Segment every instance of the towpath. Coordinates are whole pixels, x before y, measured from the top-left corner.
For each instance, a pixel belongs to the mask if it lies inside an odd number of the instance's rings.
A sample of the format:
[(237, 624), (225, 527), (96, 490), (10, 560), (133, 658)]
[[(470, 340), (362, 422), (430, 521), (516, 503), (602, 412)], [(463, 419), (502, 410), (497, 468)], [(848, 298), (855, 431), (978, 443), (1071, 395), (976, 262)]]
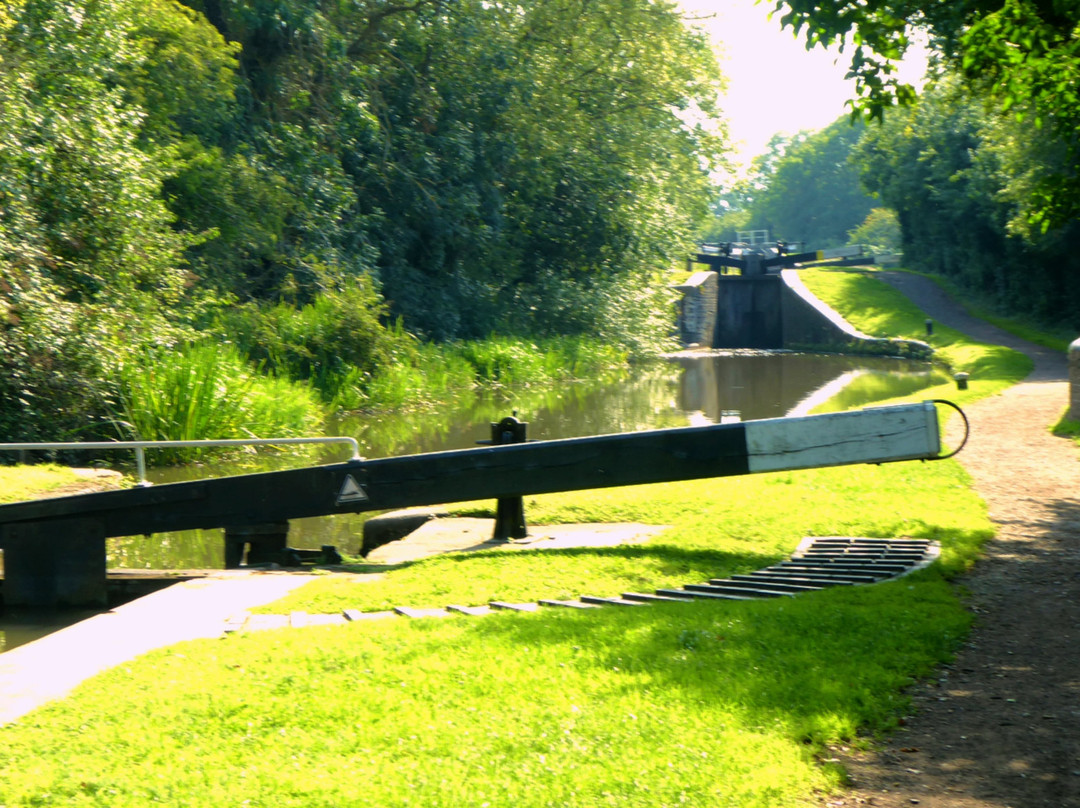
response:
[(912, 299), (931, 318), (983, 341), (1019, 349), (1035, 361), (1034, 371), (1022, 383), (965, 409), (973, 427), (969, 443), (958, 457), (986, 502), (998, 532), (972, 570), (958, 581), (976, 618), (975, 629), (952, 663), (913, 691), (915, 710), (891, 740), (869, 753), (836, 752), (852, 777), (851, 789), (822, 803), (828, 807), (870, 805), (880, 808), (1023, 808), (1080, 806), (1080, 455), (1073, 444), (1048, 433), (1068, 404), (1067, 363), (1064, 355), (1029, 343), (968, 315), (927, 278), (892, 271), (881, 276)]

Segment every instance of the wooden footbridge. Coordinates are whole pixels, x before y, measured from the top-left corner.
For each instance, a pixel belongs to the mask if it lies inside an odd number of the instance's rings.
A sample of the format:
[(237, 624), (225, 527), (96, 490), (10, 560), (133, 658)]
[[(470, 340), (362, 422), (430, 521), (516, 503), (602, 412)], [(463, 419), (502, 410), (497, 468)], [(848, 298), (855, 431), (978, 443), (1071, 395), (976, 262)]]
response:
[[(938, 459), (941, 453), (936, 403), (925, 402), (840, 413), (547, 441), (509, 443), (479, 448), (342, 463), (0, 505), (0, 544), (4, 561), (3, 601), (9, 605), (104, 605), (106, 598), (106, 539), (191, 529), (223, 528), (235, 538), (266, 524), (286, 524), (290, 519), (497, 498), (505, 520), (524, 523), (520, 509), (502, 507), (525, 495), (851, 464)], [(515, 418), (499, 422), (511, 432)]]

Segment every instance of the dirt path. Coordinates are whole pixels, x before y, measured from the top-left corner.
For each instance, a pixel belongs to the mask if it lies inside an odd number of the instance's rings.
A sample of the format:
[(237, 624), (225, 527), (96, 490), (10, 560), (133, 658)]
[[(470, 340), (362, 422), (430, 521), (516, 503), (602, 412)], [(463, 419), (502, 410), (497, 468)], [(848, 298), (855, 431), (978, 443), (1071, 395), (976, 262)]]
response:
[(927, 279), (903, 273), (885, 273), (883, 278), (904, 292), (933, 319), (985, 341), (1017, 348), (1033, 358), (1036, 368), (1024, 382), (995, 397), (965, 408), (973, 426), (970, 441), (958, 458), (974, 479), (976, 489), (987, 502), (999, 535), (986, 547), (985, 556), (958, 584), (969, 592), (968, 604), (978, 619), (973, 632), (953, 663), (913, 691), (914, 713), (895, 736), (870, 754), (838, 754), (851, 775), (853, 788), (823, 805), (946, 808), (1022, 808), (1080, 806), (1080, 457), (1073, 443), (1051, 436), (1048, 430), (1069, 403), (1065, 356), (1016, 338), (966, 314)]

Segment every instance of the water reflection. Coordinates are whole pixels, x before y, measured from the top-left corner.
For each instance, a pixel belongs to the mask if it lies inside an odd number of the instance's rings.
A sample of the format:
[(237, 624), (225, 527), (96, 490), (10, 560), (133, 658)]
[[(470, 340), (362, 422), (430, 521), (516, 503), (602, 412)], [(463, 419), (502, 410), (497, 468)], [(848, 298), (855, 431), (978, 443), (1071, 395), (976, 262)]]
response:
[(879, 400), (910, 394), (943, 381), (946, 377), (928, 363), (886, 358), (832, 355), (742, 351), (677, 355), (671, 360), (683, 369), (679, 393), (679, 408), (686, 412), (701, 413), (698, 422), (720, 423), (723, 411), (738, 411), (744, 421), (858, 407)]
[[(392, 416), (355, 416), (336, 420), (327, 426), (327, 434), (356, 436), (365, 457), (383, 457), (472, 447), (490, 436), (490, 424), (514, 412), (529, 425), (530, 439), (553, 439), (720, 422), (725, 413), (737, 412), (742, 421), (856, 407), (941, 383), (945, 376), (926, 363), (890, 359), (811, 354), (744, 352), (680, 354), (661, 364), (638, 369), (628, 378), (569, 384), (553, 390), (516, 389), (470, 393), (435, 410)], [(110, 540), (108, 566), (151, 569), (221, 567), (224, 562), (220, 530), (206, 530)], [(342, 449), (314, 449), (306, 458), (257, 456), (242, 462), (152, 470), (150, 478), (158, 483), (346, 460)], [(292, 521), (289, 545), (308, 549), (331, 543), (346, 552), (357, 552), (364, 515), (342, 515)]]

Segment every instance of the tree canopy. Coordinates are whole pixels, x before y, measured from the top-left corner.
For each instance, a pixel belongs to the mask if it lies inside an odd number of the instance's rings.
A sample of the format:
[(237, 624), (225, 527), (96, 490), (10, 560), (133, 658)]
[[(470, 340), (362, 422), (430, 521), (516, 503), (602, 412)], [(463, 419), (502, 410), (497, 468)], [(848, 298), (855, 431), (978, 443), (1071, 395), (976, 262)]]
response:
[[(777, 135), (771, 140), (768, 151), (754, 160), (750, 175), (735, 186), (722, 200), (723, 209), (742, 212), (737, 222), (739, 230), (767, 229), (775, 239), (804, 243), (808, 248), (822, 249), (846, 244), (849, 232), (862, 223), (874, 205), (874, 200), (860, 184), (860, 169), (851, 159), (852, 152), (864, 131), (865, 126), (842, 117), (820, 132), (803, 132), (793, 136)], [(730, 232), (715, 234), (731, 241), (735, 235)]]
[[(115, 366), (140, 346), (229, 337), (238, 317), (286, 319), (290, 312), (334, 311), (363, 301), (364, 324), (446, 341), (510, 332), (525, 336), (575, 334), (638, 347), (663, 335), (654, 313), (665, 310), (656, 273), (684, 256), (711, 194), (709, 174), (724, 146), (715, 100), (722, 80), (710, 47), (666, 0), (409, 0), (19, 0), (0, 7), (0, 431), (8, 435), (99, 429), (115, 415)], [(331, 350), (316, 329), (296, 329), (321, 346), (294, 345), (299, 355)], [(348, 356), (349, 366), (364, 374), (370, 357)]]
[(1031, 126), (1050, 130), (1067, 153), (1055, 170), (1032, 179), (1026, 213), (1028, 222), (1045, 231), (1080, 214), (1080, 184), (1076, 180), (1080, 157), (1080, 0), (801, 0), (780, 0), (774, 8), (782, 23), (804, 37), (808, 47), (838, 44), (851, 50), (850, 73), (856, 79), (861, 97), (855, 107), (878, 120), (895, 103), (907, 104), (915, 98), (914, 89), (896, 80), (896, 65), (911, 44), (910, 33), (915, 28), (925, 30), (941, 59), (979, 96), (999, 111), (1013, 113)]

